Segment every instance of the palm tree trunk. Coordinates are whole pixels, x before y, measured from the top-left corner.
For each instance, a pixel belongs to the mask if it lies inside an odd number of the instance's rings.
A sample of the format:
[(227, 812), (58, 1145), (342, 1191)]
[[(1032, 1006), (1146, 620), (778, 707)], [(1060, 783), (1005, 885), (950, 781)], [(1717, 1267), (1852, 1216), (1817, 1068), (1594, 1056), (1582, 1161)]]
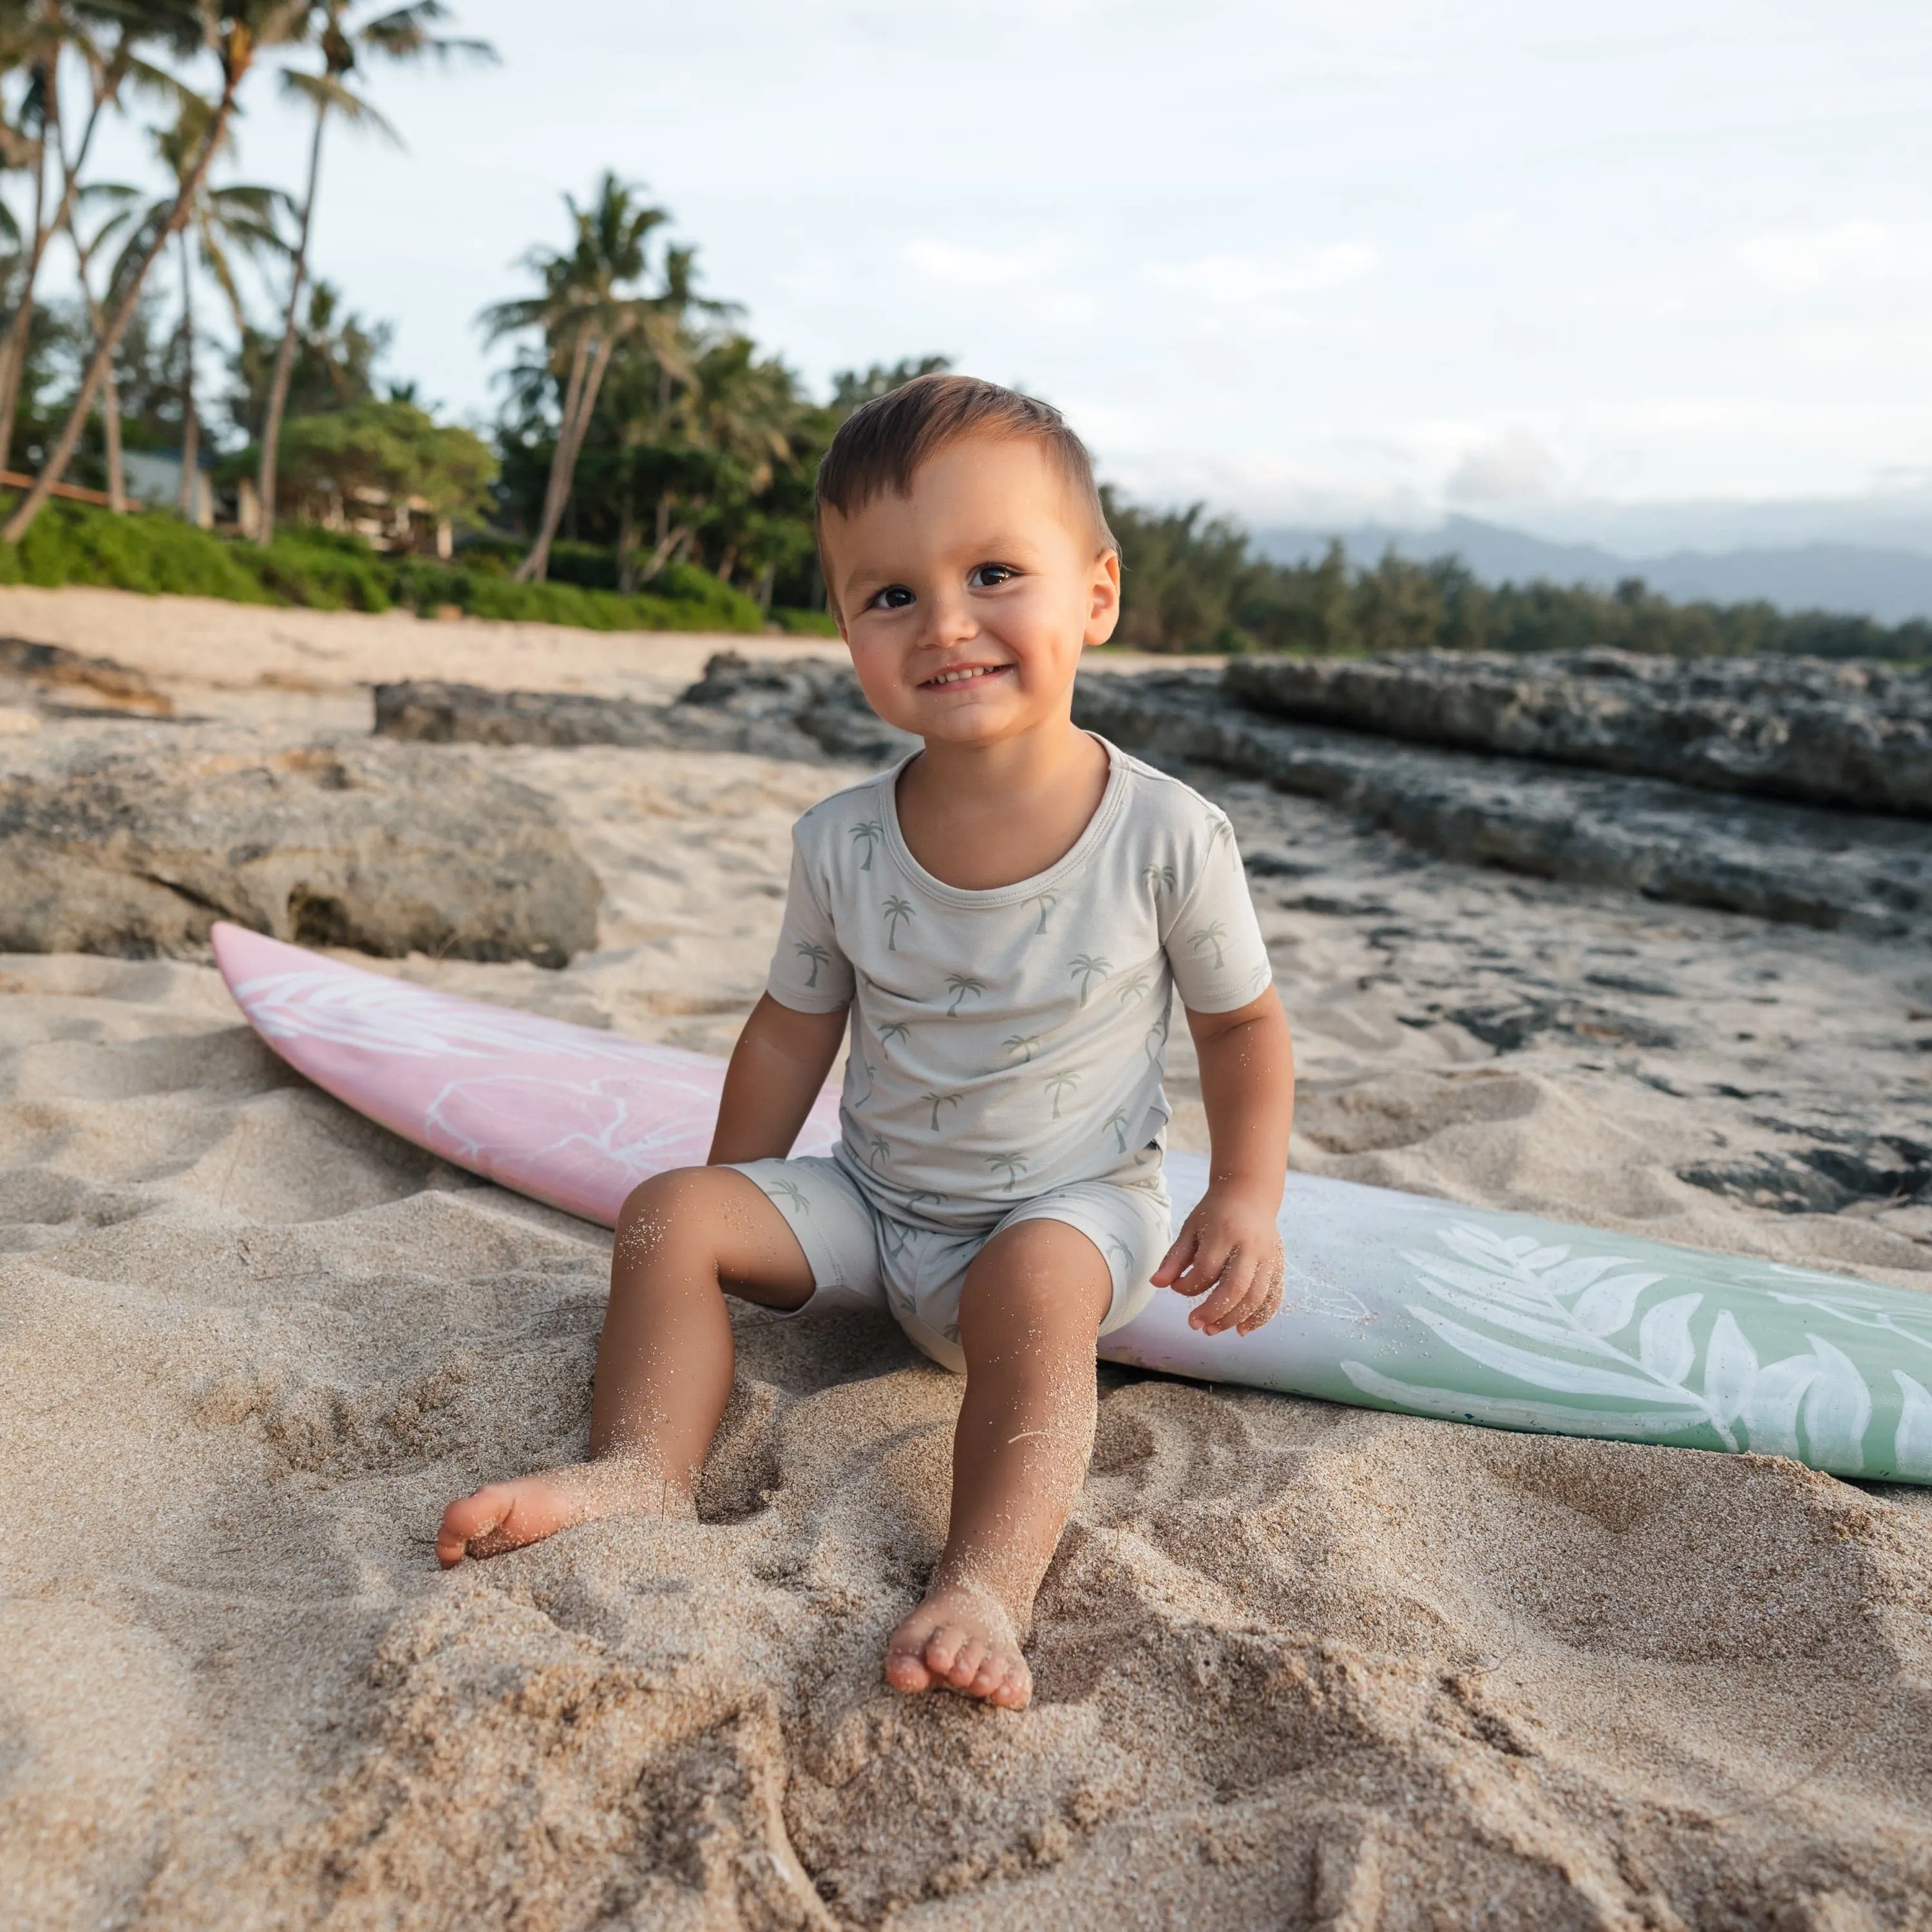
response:
[(224, 90), (194, 162), (184, 176), (169, 217), (125, 280), (105, 332), (97, 343), (67, 420), (33, 484), (0, 531), (0, 541), (16, 544), (29, 529), (71, 460), (98, 390), (130, 321), (148, 274), (164, 247), (183, 226), (232, 116), (237, 91), (251, 62), (245, 56), (226, 67)]
[[(59, 107), (57, 67), (46, 76), (48, 109), (42, 132), (39, 166), (36, 170), (34, 204), (34, 242), (27, 266), (22, 296), (0, 351), (0, 468), (7, 467), (29, 345), (38, 272), (49, 241), (64, 227), (70, 235), (75, 199), (92, 142), (106, 106), (116, 98), (132, 56), (131, 31), (124, 26), (112, 58), (94, 77), (94, 98), (72, 162), (66, 158)], [(51, 220), (44, 222), (47, 139), (50, 134), (62, 178), (61, 201)]]
[(637, 544), (634, 490), (627, 485), (622, 499), (617, 542), (618, 588), (620, 593), (628, 596), (634, 591)]
[(118, 382), (110, 366), (104, 380), (104, 411), (109, 503), (110, 511), (116, 514), (125, 514), (128, 508), (122, 416)]
[(615, 334), (607, 330), (600, 334), (596, 352), (582, 380), (574, 416), (563, 424), (553, 465), (550, 490), (546, 494), (545, 519), (536, 544), (522, 568), (528, 572), (527, 580), (544, 581), (551, 548), (569, 498), (575, 469), (599, 391), (615, 346)]
[(570, 434), (580, 398), (591, 348), (591, 329), (588, 321), (580, 324), (574, 344), (556, 440), (554, 446), (537, 540), (513, 574), (514, 581), (542, 581), (546, 575), (550, 549), (568, 492), (570, 476), (566, 457)]
[(196, 338), (192, 305), (191, 256), (188, 231), (184, 226), (180, 235), (183, 287), (183, 310), (181, 332), (183, 356), (182, 393), (182, 466), (177, 506), (183, 520), (192, 524), (196, 520), (198, 478), (199, 428), (195, 393), (195, 363)]
[(48, 94), (50, 119), (42, 128), (34, 193), (33, 238), (26, 266), (22, 292), (0, 353), (0, 468), (7, 468), (29, 346), (38, 274), (52, 227), (44, 223), (48, 126), (58, 126), (58, 94), (50, 78)]
[(278, 444), (291, 380), (299, 328), (299, 304), (305, 280), (306, 261), (318, 181), (326, 108), (318, 102), (312, 136), (307, 181), (283, 335), (278, 350), (263, 425), (257, 487), (260, 506), (256, 540), (266, 548), (274, 535)]

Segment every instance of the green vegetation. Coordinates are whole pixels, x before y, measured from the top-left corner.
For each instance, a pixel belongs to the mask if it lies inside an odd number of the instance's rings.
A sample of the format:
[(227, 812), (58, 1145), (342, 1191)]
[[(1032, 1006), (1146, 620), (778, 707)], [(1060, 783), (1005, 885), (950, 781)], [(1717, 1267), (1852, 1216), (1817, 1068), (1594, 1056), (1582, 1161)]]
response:
[[(0, 582), (88, 584), (374, 610), (398, 607), (607, 628), (755, 629), (833, 635), (812, 541), (812, 481), (830, 439), (854, 408), (945, 363), (934, 356), (839, 373), (822, 401), (740, 327), (737, 305), (702, 292), (696, 248), (670, 241), (671, 214), (608, 170), (582, 203), (567, 196), (561, 244), (527, 250), (524, 291), (488, 305), (478, 320), (512, 353), (499, 419), (484, 433), (438, 421), (413, 384), (380, 376), (393, 332), (351, 313), (338, 290), (310, 277), (308, 250), (328, 128), (396, 136), (362, 88), (372, 68), (491, 61), (487, 43), (446, 34), (446, 0), (37, 0), (0, 5), (0, 468), (19, 462), (35, 480), (5, 511)], [(1609, 645), (1653, 652), (1932, 658), (1932, 626), (1665, 600), (1634, 578), (1608, 592), (1544, 584), (1485, 587), (1456, 560), (1352, 562), (1337, 544), (1317, 562), (1280, 566), (1255, 554), (1239, 526), (1193, 508), (1155, 512), (1108, 500), (1125, 565), (1121, 644), (1155, 651), (1362, 652), (1435, 646), (1517, 652)], [(228, 180), (234, 118), (263, 93), (264, 55), (302, 120), (308, 160), (300, 193)], [(155, 512), (123, 515), (128, 454), (181, 455), (182, 512), (199, 512), (196, 450), (213, 448), (227, 538)], [(148, 109), (150, 189), (98, 178), (96, 133)], [(48, 302), (46, 271), (58, 248), (71, 253), (80, 294)], [(50, 494), (64, 479), (104, 490), (114, 512), (81, 509)], [(201, 363), (219, 341), (228, 382), (218, 397), (197, 388)], [(224, 340), (196, 314), (232, 323)]]
[(219, 536), (159, 512), (123, 516), (56, 499), (15, 546), (0, 545), (0, 584), (102, 586), (145, 592), (205, 596), (243, 602), (379, 611), (402, 607), (428, 616), (448, 608), (477, 617), (554, 623), (602, 630), (760, 630), (765, 615), (750, 598), (688, 566), (665, 572), (652, 594), (627, 596), (567, 583), (524, 584), (513, 580), (501, 560), (486, 552), (446, 563), (423, 557), (380, 554), (358, 538), (298, 526), (285, 530), (266, 548)]
[(1417, 562), (1390, 553), (1372, 566), (1353, 565), (1337, 543), (1318, 562), (1282, 566), (1255, 555), (1238, 525), (1206, 517), (1203, 508), (1156, 514), (1123, 504), (1108, 494), (1108, 514), (1122, 549), (1124, 593), (1120, 645), (1160, 652), (1280, 651), (1349, 654), (1434, 648), (1522, 652), (1606, 646), (1663, 655), (1806, 655), (1916, 660), (1932, 658), (1932, 624), (1920, 619), (1889, 627), (1867, 618), (1819, 612), (1782, 613), (1768, 604), (1672, 603), (1632, 577), (1610, 591), (1543, 583), (1484, 586), (1454, 557)]

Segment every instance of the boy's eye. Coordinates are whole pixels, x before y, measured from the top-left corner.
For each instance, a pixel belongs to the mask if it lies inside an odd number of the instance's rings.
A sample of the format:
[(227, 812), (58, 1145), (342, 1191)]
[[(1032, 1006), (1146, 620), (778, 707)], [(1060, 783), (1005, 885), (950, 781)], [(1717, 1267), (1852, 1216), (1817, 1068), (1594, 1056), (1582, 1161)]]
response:
[(1018, 574), (1013, 568), (1000, 563), (985, 563), (974, 568), (968, 574), (968, 584), (972, 588), (995, 588), (1012, 579)]
[(889, 610), (904, 609), (915, 602), (914, 595), (908, 587), (901, 584), (892, 584), (883, 588), (870, 601), (868, 608)]

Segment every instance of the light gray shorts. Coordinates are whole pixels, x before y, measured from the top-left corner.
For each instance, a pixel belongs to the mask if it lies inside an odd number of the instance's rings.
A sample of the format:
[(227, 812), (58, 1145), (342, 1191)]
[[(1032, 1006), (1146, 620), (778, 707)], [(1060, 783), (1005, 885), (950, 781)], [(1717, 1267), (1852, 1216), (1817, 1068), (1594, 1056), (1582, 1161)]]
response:
[(967, 1270), (982, 1248), (1003, 1229), (1034, 1219), (1060, 1221), (1086, 1234), (1107, 1262), (1112, 1278), (1112, 1301), (1099, 1332), (1105, 1335), (1132, 1319), (1157, 1293), (1149, 1280), (1172, 1241), (1168, 1203), (1163, 1188), (1100, 1181), (1077, 1183), (1032, 1198), (970, 1229), (938, 1232), (901, 1221), (881, 1211), (833, 1157), (806, 1156), (733, 1164), (761, 1189), (784, 1214), (810, 1262), (814, 1284), (812, 1296), (796, 1313), (835, 1306), (886, 1310), (922, 1352), (955, 1372), (965, 1372), (958, 1337), (959, 1302)]

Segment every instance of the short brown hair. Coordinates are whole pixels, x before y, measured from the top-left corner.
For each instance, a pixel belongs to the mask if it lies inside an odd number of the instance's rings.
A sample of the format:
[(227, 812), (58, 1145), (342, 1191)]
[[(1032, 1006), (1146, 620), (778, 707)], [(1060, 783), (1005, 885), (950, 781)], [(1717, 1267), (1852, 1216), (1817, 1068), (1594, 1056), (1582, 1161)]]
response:
[(823, 556), (823, 514), (827, 508), (842, 515), (853, 514), (883, 493), (908, 495), (917, 469), (944, 448), (973, 436), (1029, 441), (1039, 446), (1076, 500), (1091, 518), (1100, 550), (1118, 550), (1108, 525), (1087, 449), (1057, 409), (1041, 400), (980, 379), (947, 373), (920, 376), (860, 406), (838, 428), (818, 470), (814, 506)]

